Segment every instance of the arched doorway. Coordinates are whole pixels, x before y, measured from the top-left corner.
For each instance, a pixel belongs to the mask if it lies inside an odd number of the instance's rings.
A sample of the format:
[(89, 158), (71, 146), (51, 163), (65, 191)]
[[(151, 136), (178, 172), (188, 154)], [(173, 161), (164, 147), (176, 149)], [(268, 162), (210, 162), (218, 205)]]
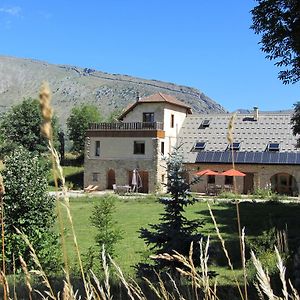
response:
[(287, 173), (277, 173), (270, 178), (272, 191), (281, 194), (289, 195), (293, 196), (298, 195), (298, 190), (297, 183), (294, 177), (291, 175)]
[(113, 184), (117, 183), (116, 182), (115, 177), (115, 171), (113, 169), (109, 169), (107, 173), (107, 189), (113, 189)]

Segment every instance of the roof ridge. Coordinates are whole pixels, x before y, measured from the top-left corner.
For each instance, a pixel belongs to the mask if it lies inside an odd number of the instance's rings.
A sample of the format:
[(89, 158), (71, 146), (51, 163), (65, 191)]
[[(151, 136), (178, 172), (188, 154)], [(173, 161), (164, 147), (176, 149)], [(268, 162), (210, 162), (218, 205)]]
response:
[(169, 102), (164, 95), (160, 92), (159, 91), (159, 95), (167, 102)]

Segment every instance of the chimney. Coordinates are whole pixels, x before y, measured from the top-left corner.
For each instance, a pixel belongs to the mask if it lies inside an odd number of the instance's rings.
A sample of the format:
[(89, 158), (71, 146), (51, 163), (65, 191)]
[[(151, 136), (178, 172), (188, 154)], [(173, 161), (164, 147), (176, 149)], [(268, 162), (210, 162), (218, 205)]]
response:
[(253, 109), (253, 119), (254, 121), (258, 121), (259, 114), (259, 110), (257, 106), (254, 106)]
[(137, 91), (136, 96), (136, 101), (137, 103), (140, 99), (139, 91)]

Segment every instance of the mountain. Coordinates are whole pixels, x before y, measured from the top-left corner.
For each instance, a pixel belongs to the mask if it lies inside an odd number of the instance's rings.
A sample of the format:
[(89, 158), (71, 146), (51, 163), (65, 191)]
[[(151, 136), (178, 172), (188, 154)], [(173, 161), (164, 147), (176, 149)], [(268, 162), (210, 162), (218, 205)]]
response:
[(138, 93), (141, 98), (142, 97), (161, 92), (172, 95), (191, 106), (195, 112), (225, 112), (224, 108), (197, 89), (165, 82), (154, 80), (149, 80), (133, 77), (127, 75), (111, 74), (87, 68), (80, 68), (75, 66), (63, 65), (56, 65), (41, 61), (3, 56), (0, 56), (0, 114), (4, 112), (13, 105), (20, 103), (23, 99), (28, 97), (37, 98), (40, 86), (43, 80), (48, 81), (53, 95), (53, 105), (63, 127), (73, 106), (83, 103), (88, 103), (98, 105), (103, 116), (116, 109), (124, 108), (130, 103), (134, 102)]

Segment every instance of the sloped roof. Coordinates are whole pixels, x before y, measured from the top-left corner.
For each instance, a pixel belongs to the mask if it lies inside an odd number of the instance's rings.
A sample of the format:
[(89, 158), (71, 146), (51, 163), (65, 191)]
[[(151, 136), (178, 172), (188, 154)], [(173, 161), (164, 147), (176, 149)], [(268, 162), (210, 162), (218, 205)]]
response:
[(142, 103), (167, 103), (182, 107), (187, 109), (188, 114), (192, 114), (192, 112), (191, 107), (190, 107), (181, 101), (174, 97), (170, 95), (164, 94), (159, 92), (159, 93), (148, 96), (140, 99), (128, 106), (118, 119), (122, 119), (132, 110), (138, 105)]
[[(237, 114), (235, 119), (233, 132), (234, 142), (240, 143), (240, 148), (238, 152), (265, 152), (266, 148), (269, 143), (279, 143), (280, 152), (299, 152), (300, 150), (296, 148), (297, 138), (293, 135), (290, 122), (292, 114), (289, 112), (277, 112), (275, 113), (260, 113), (257, 121), (254, 120), (252, 114)], [(179, 144), (182, 144), (181, 150), (184, 156), (185, 162), (195, 162), (199, 152), (195, 152), (191, 151), (196, 142), (206, 142), (204, 152), (223, 152), (227, 150), (228, 144), (227, 138), (228, 124), (232, 114), (201, 114), (187, 116), (179, 133)], [(201, 126), (204, 120), (209, 120), (209, 126)]]

